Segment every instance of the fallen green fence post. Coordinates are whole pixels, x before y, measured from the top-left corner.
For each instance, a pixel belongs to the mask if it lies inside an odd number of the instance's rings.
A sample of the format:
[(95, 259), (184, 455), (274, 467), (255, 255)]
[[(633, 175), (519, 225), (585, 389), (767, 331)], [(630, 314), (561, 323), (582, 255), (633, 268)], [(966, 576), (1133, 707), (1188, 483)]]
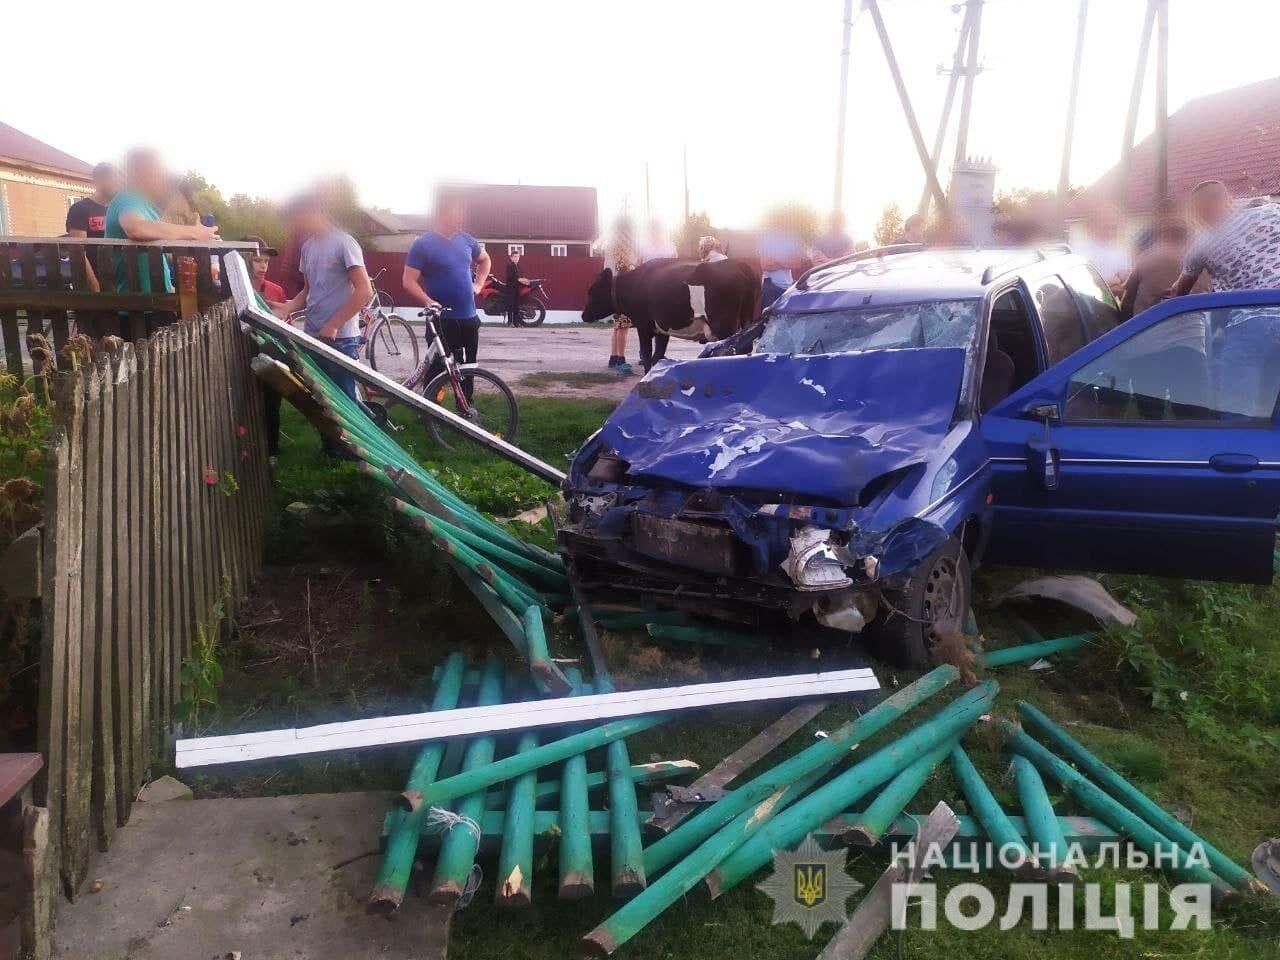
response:
[[(495, 893), (495, 905), (506, 907), (525, 907), (531, 903), (536, 771), (529, 771), (511, 781), (508, 791)], [(521, 735), (516, 748), (516, 753), (525, 753), (537, 746), (539, 738), (535, 731), (527, 731)]]
[(981, 823), (995, 846), (996, 859), (1001, 866), (1017, 875), (1029, 875), (1037, 870), (1030, 851), (962, 746), (958, 744), (952, 748), (950, 756), (953, 772), (972, 811)]
[(507, 607), (489, 585), (462, 563), (450, 556), (448, 560), (453, 570), (484, 608), (521, 657), (528, 661), (528, 647), (521, 619)]
[[(404, 812), (400, 821), (389, 836), (376, 880), (366, 908), (369, 913), (390, 914), (399, 908), (407, 888), (425, 814), (425, 807), (416, 810)], [(464, 662), (461, 653), (453, 653), (446, 660), (430, 705), (432, 711), (453, 709), (458, 704), (464, 671)], [(406, 789), (417, 791), (436, 778), (445, 749), (443, 742), (428, 743), (420, 749), (407, 779)]]
[[(631, 773), (633, 782), (638, 785), (652, 784), (697, 774), (700, 768), (696, 763), (690, 760), (675, 760), (632, 764)], [(562, 795), (562, 779), (538, 780), (535, 790), (535, 798), (538, 805), (554, 800), (558, 805)], [(602, 771), (585, 773), (588, 792), (607, 786), (607, 774)], [(486, 796), (486, 809), (502, 809), (506, 802), (500, 790), (492, 789)], [(566, 674), (571, 673), (571, 668), (566, 670)]]
[(1096, 783), (1165, 836), (1186, 846), (1200, 845), (1213, 871), (1234, 886), (1245, 892), (1261, 892), (1262, 888), (1256, 879), (1224, 853), (1192, 831), (1103, 762), (1043, 713), (1027, 702), (1018, 701), (1017, 708), (1024, 721)]
[(989, 668), (1037, 659), (1059, 653), (1077, 650), (1085, 646), (1094, 639), (1094, 634), (1077, 634), (986, 652), (980, 655), (979, 659), (982, 664)]
[[(611, 821), (610, 866), (614, 899), (629, 899), (644, 889), (647, 883), (644, 862), (643, 845), (640, 832), (635, 785), (630, 776), (631, 763), (625, 741), (620, 738), (608, 743), (606, 755)], [(601, 693), (611, 693), (615, 689), (608, 674), (596, 678), (596, 690)]]
[(416, 801), (433, 806), (513, 778), (528, 771), (565, 760), (569, 757), (604, 745), (617, 739), (630, 736), (666, 722), (670, 719), (670, 714), (655, 714), (616, 720), (543, 744), (525, 753), (512, 755), (475, 769), (466, 769), (454, 776), (426, 785)]
[(672, 625), (654, 621), (647, 626), (647, 634), (656, 641), (695, 644), (713, 646), (728, 646), (736, 648), (762, 648), (768, 645), (766, 639), (760, 636), (733, 631), (696, 625)]
[[(585, 754), (580, 753), (565, 760), (562, 770), (559, 813), (561, 834), (558, 857), (559, 880), (558, 897), (563, 900), (581, 900), (594, 894), (594, 866), (589, 825), (589, 809), (587, 761)], [(572, 666), (566, 673), (576, 696), (583, 688), (581, 672)]]
[(1039, 772), (1031, 761), (1020, 754), (1014, 754), (1012, 758), (1016, 789), (1031, 842), (1032, 854), (1042, 870), (1046, 871), (1051, 882), (1064, 883), (1079, 882), (1079, 873), (1068, 859), (1069, 851), (1065, 837)]
[(880, 842), (881, 838), (923, 786), (935, 769), (947, 756), (954, 744), (950, 741), (907, 767), (889, 782), (860, 816), (844, 832), (841, 838), (844, 843), (859, 846), (873, 846)]
[(569, 693), (570, 685), (564, 674), (551, 658), (547, 643), (543, 622), (541, 605), (531, 604), (524, 609), (522, 624), (527, 645), (527, 657), (530, 669), (542, 688), (558, 695)]
[(1237, 891), (1206, 867), (1190, 859), (1188, 851), (1164, 835), (1012, 723), (1000, 720), (1000, 728), (1007, 749), (1027, 757), (1043, 773), (1052, 777), (1084, 808), (1129, 839), (1150, 857), (1155, 865), (1168, 863), (1167, 870), (1183, 882), (1209, 884), (1216, 898), (1236, 896)]
[(768, 824), (719, 864), (705, 881), (713, 898), (731, 889), (773, 858), (773, 850), (794, 847), (807, 833), (817, 830), (834, 815), (892, 778), (903, 769), (944, 743), (958, 737), (989, 708), (998, 685), (989, 680), (963, 695), (896, 740), (819, 787), (771, 819)]
[(843, 758), (853, 746), (883, 729), (952, 682), (959, 675), (955, 667), (944, 664), (888, 697), (856, 719), (843, 725), (825, 738), (818, 740), (794, 756), (734, 789), (729, 795), (696, 814), (645, 849), (645, 867), (648, 875), (654, 875), (694, 848), (742, 813), (809, 771), (829, 766)]
[[(432, 903), (454, 904), (465, 894), (481, 839), (479, 821), (484, 811), (484, 795), (483, 788), (460, 796), (452, 812), (439, 811), (447, 832), (442, 842), (428, 899)], [(502, 702), (503, 665), (500, 661), (491, 660), (486, 664), (475, 706), (489, 706)], [(495, 749), (495, 739), (492, 735), (472, 738), (468, 743), (463, 761), (463, 774), (492, 766)], [(437, 812), (432, 801), (421, 799), (420, 804), (429, 809), (428, 820), (433, 819)], [(430, 789), (429, 783), (423, 793)]]

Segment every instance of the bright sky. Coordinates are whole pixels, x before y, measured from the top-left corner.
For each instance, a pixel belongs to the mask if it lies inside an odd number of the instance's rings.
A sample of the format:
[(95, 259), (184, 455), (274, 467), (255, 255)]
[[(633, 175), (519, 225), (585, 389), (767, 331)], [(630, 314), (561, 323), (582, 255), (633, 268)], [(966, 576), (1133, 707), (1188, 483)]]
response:
[[(220, 0), (216, 5), (129, 0), (115, 5), (63, 0), (54, 19), (42, 4), (11, 4), (4, 14), (4, 74), (10, 81), (0, 119), (90, 162), (117, 158), (133, 143), (154, 144), (179, 170), (198, 169), (223, 190), (281, 198), (320, 175), (346, 171), (367, 203), (405, 211), (424, 210), (435, 179), (596, 185), (604, 225), (624, 202), (643, 216), (645, 162), (649, 162), (653, 213), (671, 224), (681, 215), (681, 147), (688, 146), (691, 207), (706, 210), (718, 226), (749, 226), (773, 203), (800, 199), (826, 210), (831, 203), (842, 0), (487, 0), (483, 3), (369, 1), (353, 4)], [(1078, 0), (988, 0), (969, 152), (991, 156), (1000, 167), (999, 187), (1056, 186)], [(866, 236), (885, 202), (914, 207), (923, 179), (869, 16), (863, 14), (854, 27), (844, 205), (854, 234)], [(1274, 75), (1280, 4), (1258, 0), (1170, 0), (1170, 104)], [(1092, 0), (1072, 180), (1088, 183), (1116, 160), (1145, 0)], [(961, 19), (950, 0), (881, 0), (884, 16), (927, 142), (931, 143), (947, 81), (936, 69), (951, 58)], [(1149, 86), (1139, 136), (1150, 128), (1153, 103)]]

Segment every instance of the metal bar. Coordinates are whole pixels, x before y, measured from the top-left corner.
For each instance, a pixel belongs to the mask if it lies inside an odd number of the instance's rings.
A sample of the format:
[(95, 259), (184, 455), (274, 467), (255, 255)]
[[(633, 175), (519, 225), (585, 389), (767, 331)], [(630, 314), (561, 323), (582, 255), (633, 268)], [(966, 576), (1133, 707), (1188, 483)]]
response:
[[(823, 712), (828, 705), (828, 701), (818, 700), (798, 704), (713, 767), (689, 786), (689, 791), (705, 791), (721, 789), (771, 752)], [(664, 834), (669, 833), (699, 808), (699, 804), (669, 802), (662, 817), (656, 816), (647, 822), (648, 829)]]
[(925, 172), (928, 183), (942, 211), (949, 211), (948, 200), (931, 165), (930, 158), (926, 147), (881, 14), (877, 0), (865, 0), (864, 6), (870, 13), (909, 127), (919, 160)]
[(237, 309), (244, 320), (257, 327), (306, 350), (311, 354), (345, 370), (362, 382), (395, 399), (450, 426), (508, 460), (558, 486), (567, 479), (566, 474), (510, 443), (484, 430), (473, 423), (405, 388), (401, 384), (354, 360), (327, 344), (281, 321), (258, 305), (243, 258), (235, 251), (224, 256), (224, 263)]

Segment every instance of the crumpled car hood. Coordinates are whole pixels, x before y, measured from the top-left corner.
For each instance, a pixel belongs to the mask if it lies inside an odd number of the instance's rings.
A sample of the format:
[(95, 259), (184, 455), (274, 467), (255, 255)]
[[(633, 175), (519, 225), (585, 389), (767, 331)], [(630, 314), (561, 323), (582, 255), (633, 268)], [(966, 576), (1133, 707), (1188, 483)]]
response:
[(855, 503), (862, 487), (877, 476), (924, 460), (951, 426), (967, 359), (962, 349), (907, 349), (804, 357), (759, 355), (688, 360), (656, 366), (614, 412), (602, 429), (600, 439), (628, 463), (630, 476), (694, 486), (776, 491), (847, 505)]

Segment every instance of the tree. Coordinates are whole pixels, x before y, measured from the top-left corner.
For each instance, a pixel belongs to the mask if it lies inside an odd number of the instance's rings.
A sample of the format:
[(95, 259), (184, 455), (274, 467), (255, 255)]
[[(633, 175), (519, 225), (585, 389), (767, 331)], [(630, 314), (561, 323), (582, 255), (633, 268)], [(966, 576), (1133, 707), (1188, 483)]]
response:
[(902, 235), (904, 227), (904, 219), (898, 204), (892, 203), (884, 208), (874, 229), (873, 233), (877, 246), (884, 246), (892, 244)]
[(228, 202), (222, 195), (219, 189), (197, 171), (188, 171), (184, 178), (192, 189), (197, 209), (203, 214), (213, 214), (222, 239), (237, 240), (249, 236), (261, 236), (269, 245), (278, 246), (284, 242), (286, 230), (278, 207), (270, 200), (245, 194), (234, 194)]

